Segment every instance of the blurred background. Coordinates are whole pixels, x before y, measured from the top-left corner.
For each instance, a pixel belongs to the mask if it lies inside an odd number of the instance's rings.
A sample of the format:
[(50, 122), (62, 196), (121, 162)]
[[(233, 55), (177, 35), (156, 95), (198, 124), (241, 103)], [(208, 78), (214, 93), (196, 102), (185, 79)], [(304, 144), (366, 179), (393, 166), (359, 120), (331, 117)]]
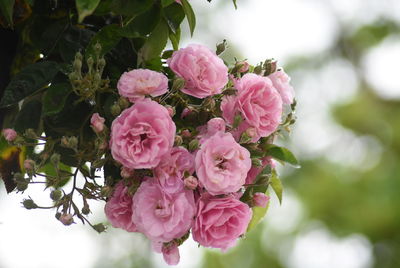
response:
[[(281, 268), (395, 268), (400, 266), (400, 0), (237, 0), (238, 10), (227, 0), (191, 0), (197, 16), (198, 26), (192, 39), (186, 36), (182, 46), (192, 43), (200, 43), (213, 47), (225, 38), (230, 46), (224, 55), (225, 61), (234, 62), (234, 56), (240, 60), (247, 59), (252, 65), (274, 56), (292, 78), (292, 84), (296, 90), (298, 120), (290, 139), (280, 141), (294, 151), (301, 162), (301, 170), (283, 166), (279, 169), (284, 185), (284, 198), (281, 207), (273, 195), (271, 207), (262, 223), (227, 253), (200, 248), (191, 239), (181, 247), (181, 261), (178, 267), (197, 268), (252, 267)], [(116, 267), (121, 268), (146, 267), (166, 267), (161, 256), (150, 252), (150, 245), (143, 236), (110, 228), (106, 234), (99, 235), (90, 228), (78, 224), (65, 228), (54, 217), (54, 211), (26, 211), (19, 202), (29, 194), (37, 201), (49, 202), (39, 187), (21, 195), (14, 193), (6, 197), (4, 189), (0, 189), (0, 268)], [(104, 221), (103, 204), (92, 204), (94, 221)]]

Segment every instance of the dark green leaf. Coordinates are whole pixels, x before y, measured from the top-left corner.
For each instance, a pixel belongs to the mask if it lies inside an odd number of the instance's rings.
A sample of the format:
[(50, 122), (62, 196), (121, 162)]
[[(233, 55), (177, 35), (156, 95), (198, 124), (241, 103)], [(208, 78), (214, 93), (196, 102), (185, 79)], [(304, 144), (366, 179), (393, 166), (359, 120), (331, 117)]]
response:
[(113, 0), (113, 1), (110, 7), (113, 12), (117, 14), (128, 16), (130, 17), (135, 16), (147, 10), (153, 5), (154, 1), (155, 0)]
[(96, 34), (94, 35), (86, 49), (86, 55), (87, 59), (90, 56), (94, 57), (95, 53), (94, 52), (94, 46), (98, 43), (102, 46), (101, 54), (102, 55), (106, 54), (111, 50), (118, 44), (122, 37), (120, 32), (120, 28), (119, 26), (115, 24), (111, 24), (104, 27)]
[(298, 161), (292, 152), (287, 149), (286, 148), (273, 145), (268, 145), (266, 154), (269, 156), (273, 157), (273, 158), (281, 161), (286, 162), (294, 166), (295, 167), (299, 167), (299, 165)]
[(180, 28), (180, 25), (185, 17), (185, 13), (181, 5), (176, 3), (173, 4), (164, 9), (164, 17), (166, 20), (171, 31), (174, 33)]
[(281, 205), (282, 202), (282, 198), (283, 188), (281, 181), (278, 177), (276, 173), (277, 172), (272, 172), (272, 175), (270, 181), (270, 185), (271, 183), (272, 188), (277, 196)]
[(120, 30), (121, 35), (128, 38), (144, 37), (152, 32), (155, 28), (159, 22), (161, 17), (161, 10), (158, 5), (154, 5), (152, 8), (141, 14), (136, 17)]
[(22, 133), (26, 130), (26, 129), (31, 128), (35, 130), (38, 129), (40, 122), (42, 107), (42, 105), (40, 101), (36, 100), (32, 100), (23, 105), (21, 110), (18, 114), (16, 118), (15, 125), (14, 127), (17, 132)]
[(2, 15), (3, 15), (7, 22), (12, 28), (13, 24), (13, 11), (15, 0), (1, 0), (0, 3), (0, 11)]
[[(62, 163), (59, 163), (60, 175), (64, 178), (56, 182), (58, 183), (54, 185), (51, 185), (52, 187), (57, 188), (63, 187), (71, 178), (71, 176), (67, 176), (66, 174), (72, 172), (72, 168)], [(49, 176), (54, 177), (58, 176), (57, 175), (57, 172), (53, 164), (49, 162), (47, 162), (39, 171), (40, 173), (44, 173)]]
[(160, 56), (162, 51), (165, 47), (168, 39), (168, 27), (164, 20), (161, 20), (157, 26), (147, 39), (144, 45), (141, 49), (139, 53), (140, 58), (141, 62), (147, 63), (154, 59), (160, 59), (159, 61), (161, 62), (161, 60)]
[(58, 113), (61, 112), (71, 91), (71, 87), (69, 83), (62, 83), (58, 84), (52, 84), (47, 90), (43, 98), (43, 115), (46, 116), (50, 116)]
[(6, 88), (3, 97), (0, 102), (0, 108), (8, 106), (16, 103), (28, 96), (34, 93), (45, 86), (47, 86), (58, 72), (59, 70), (58, 66), (56, 62), (46, 61), (36, 63), (32, 64), (26, 67), (20, 72), (14, 76), (12, 80)]
[(174, 3), (176, 1), (174, 0), (161, 0), (162, 6), (165, 7), (166, 7)]
[(76, 0), (76, 7), (78, 11), (79, 17), (78, 21), (80, 22), (78, 23), (82, 22), (85, 17), (91, 15), (99, 4), (100, 0)]
[(193, 34), (196, 24), (196, 20), (194, 12), (191, 6), (187, 0), (181, 0), (182, 6), (186, 16), (189, 26), (192, 37), (193, 35)]

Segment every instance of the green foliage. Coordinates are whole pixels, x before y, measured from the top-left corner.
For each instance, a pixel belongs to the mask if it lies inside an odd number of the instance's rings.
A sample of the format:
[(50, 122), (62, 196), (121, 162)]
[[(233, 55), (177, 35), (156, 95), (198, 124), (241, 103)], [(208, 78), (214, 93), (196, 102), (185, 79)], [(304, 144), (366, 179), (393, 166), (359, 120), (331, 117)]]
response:
[(15, 0), (4, 0), (0, 1), (0, 14), (2, 14), (8, 24), (8, 25), (13, 26), (13, 9), (15, 2)]
[(15, 76), (6, 88), (3, 96), (0, 102), (0, 108), (9, 106), (16, 103), (21, 100), (31, 95), (40, 89), (48, 85), (58, 72), (59, 71), (57, 63), (52, 61), (43, 61), (28, 66), (25, 68)]
[(86, 17), (92, 14), (98, 5), (100, 1), (101, 0), (76, 0), (76, 7), (78, 11), (79, 17), (78, 22), (82, 22), (84, 19)]
[(34, 100), (29, 101), (23, 105), (21, 110), (18, 114), (15, 121), (15, 125), (14, 127), (16, 131), (20, 133), (24, 133), (25, 130), (30, 128), (35, 130), (39, 128), (40, 120), (41, 119), (42, 103), (38, 100), (34, 99)]
[(273, 157), (274, 159), (288, 163), (295, 167), (299, 167), (299, 165), (298, 161), (292, 152), (287, 149), (288, 148), (281, 147), (274, 145), (269, 144), (263, 149), (266, 149), (266, 155), (269, 156)]
[(270, 202), (269, 201), (265, 207), (261, 207), (255, 206), (251, 208), (253, 213), (252, 218), (249, 224), (246, 232), (248, 232), (254, 229), (260, 222), (265, 216), (268, 210)]
[(52, 84), (47, 90), (44, 95), (43, 100), (43, 116), (51, 116), (57, 114), (62, 111), (65, 105), (66, 101), (68, 97), (72, 92), (70, 84), (64, 83), (60, 83), (58, 84)]
[(271, 186), (278, 198), (280, 203), (282, 203), (283, 186), (282, 185), (281, 181), (278, 177), (275, 171), (273, 171), (271, 177), (270, 182)]
[(189, 0), (181, 0), (182, 6), (188, 22), (190, 30), (191, 35), (193, 35), (196, 24), (196, 18), (192, 8), (188, 1)]

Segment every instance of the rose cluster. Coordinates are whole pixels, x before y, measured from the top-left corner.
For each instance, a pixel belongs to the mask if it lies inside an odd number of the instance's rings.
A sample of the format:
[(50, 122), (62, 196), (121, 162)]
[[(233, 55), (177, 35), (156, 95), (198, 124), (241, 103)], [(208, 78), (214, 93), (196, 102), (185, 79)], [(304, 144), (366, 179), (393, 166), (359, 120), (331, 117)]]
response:
[[(123, 73), (117, 85), (119, 94), (132, 103), (112, 122), (109, 146), (112, 157), (121, 167), (121, 174), (105, 206), (105, 213), (112, 225), (130, 232), (140, 232), (150, 239), (155, 251), (162, 253), (166, 262), (172, 265), (179, 263), (178, 246), (191, 234), (193, 239), (201, 245), (225, 250), (233, 246), (239, 237), (245, 233), (252, 218), (252, 206), (265, 206), (269, 199), (264, 193), (254, 192), (251, 199), (242, 199), (243, 194), (254, 182), (266, 165), (274, 169), (274, 161), (268, 156), (254, 156), (251, 148), (263, 142), (272, 143), (274, 134), (282, 123), (285, 105), (293, 104), (294, 92), (284, 71), (279, 69), (267, 74), (258, 74), (245, 62), (232, 72), (213, 51), (201, 45), (190, 45), (173, 53), (167, 61), (168, 72), (163, 73), (145, 69), (136, 69)], [(104, 120), (97, 113), (92, 119), (92, 129), (101, 130)], [(180, 87), (171, 86), (177, 81), (185, 81)], [(196, 118), (205, 116), (204, 123)]]

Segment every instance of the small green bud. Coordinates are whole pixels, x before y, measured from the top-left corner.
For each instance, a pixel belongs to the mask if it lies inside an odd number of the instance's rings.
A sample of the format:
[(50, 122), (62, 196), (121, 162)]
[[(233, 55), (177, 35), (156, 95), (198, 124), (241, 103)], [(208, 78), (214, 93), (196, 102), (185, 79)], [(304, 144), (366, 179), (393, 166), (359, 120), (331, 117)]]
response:
[(22, 203), (25, 208), (30, 210), (31, 209), (35, 209), (39, 207), (34, 203), (35, 202), (31, 199), (24, 199)]
[(17, 190), (20, 192), (21, 192), (25, 191), (28, 187), (28, 182), (18, 182), (16, 186)]
[(118, 104), (122, 110), (123, 110), (129, 107), (130, 103), (127, 98), (121, 97), (118, 100)]
[(219, 55), (225, 51), (226, 47), (226, 40), (224, 39), (222, 43), (218, 44), (216, 47), (216, 54)]
[(93, 66), (94, 62), (93, 58), (91, 57), (90, 56), (87, 60), (87, 64), (90, 71), (91, 70)]
[(251, 158), (252, 164), (252, 166), (261, 167), (262, 165), (262, 161), (260, 159), (256, 158)]
[(180, 77), (176, 77), (173, 81), (172, 87), (172, 91), (176, 91), (180, 90), (184, 88), (185, 84), (186, 83), (184, 79)]
[(66, 226), (68, 226), (72, 224), (73, 222), (74, 224), (73, 216), (70, 214), (65, 213), (63, 214), (59, 217), (59, 221), (63, 223)]
[(199, 140), (195, 139), (193, 139), (189, 144), (189, 151), (193, 152), (194, 151), (199, 148)]
[(51, 163), (55, 166), (59, 166), (58, 165), (60, 161), (60, 155), (58, 153), (54, 153), (50, 158)]
[(119, 103), (115, 103), (111, 106), (110, 111), (113, 116), (118, 116), (121, 112), (121, 107), (117, 104)]
[(109, 186), (105, 186), (101, 188), (101, 196), (108, 198), (111, 194), (112, 192), (112, 188)]
[(61, 146), (63, 147), (72, 149), (76, 149), (78, 145), (78, 141), (77, 137), (74, 136), (68, 137), (63, 136), (61, 139)]
[(56, 201), (60, 200), (61, 196), (62, 198), (62, 192), (63, 191), (57, 189), (53, 190), (50, 194), (50, 198), (54, 201)]
[(94, 50), (97, 55), (100, 55), (102, 49), (102, 45), (101, 47), (100, 43), (96, 43), (94, 47)]
[(104, 224), (100, 223), (100, 224), (93, 225), (93, 229), (97, 231), (99, 233), (101, 233), (105, 231), (106, 230), (106, 226), (105, 228)]
[(97, 71), (94, 76), (94, 81), (97, 85), (98, 84), (101, 82), (101, 77), (99, 73)]
[(262, 72), (262, 66), (261, 65), (257, 65), (254, 69), (254, 71), (253, 72), (258, 75), (260, 75)]
[(75, 55), (75, 60), (79, 60), (82, 61), (83, 57), (81, 53), (79, 52), (78, 51)]
[(181, 136), (177, 135), (176, 134), (174, 142), (174, 146), (181, 146), (183, 142), (183, 140)]
[(82, 61), (78, 59), (75, 59), (73, 63), (73, 68), (75, 72), (80, 73), (81, 71), (82, 65)]
[(98, 62), (99, 68), (101, 70), (105, 67), (106, 63), (106, 62), (104, 58), (100, 58)]
[(88, 215), (90, 213), (90, 209), (88, 204), (86, 203), (83, 207), (81, 211), (83, 213), (81, 214)]
[(210, 97), (208, 98), (206, 98), (203, 102), (203, 107), (207, 108), (211, 110), (215, 108), (215, 102), (214, 98)]
[(70, 81), (74, 81), (79, 80), (79, 75), (75, 72), (73, 72), (68, 75)]
[(265, 70), (264, 75), (267, 76), (273, 73), (277, 70), (277, 61), (273, 59), (268, 59), (264, 62), (263, 67)]
[(14, 181), (18, 183), (19, 182), (23, 182), (25, 181), (24, 176), (22, 173), (16, 172), (18, 173), (14, 173), (13, 180), (14, 178)]

